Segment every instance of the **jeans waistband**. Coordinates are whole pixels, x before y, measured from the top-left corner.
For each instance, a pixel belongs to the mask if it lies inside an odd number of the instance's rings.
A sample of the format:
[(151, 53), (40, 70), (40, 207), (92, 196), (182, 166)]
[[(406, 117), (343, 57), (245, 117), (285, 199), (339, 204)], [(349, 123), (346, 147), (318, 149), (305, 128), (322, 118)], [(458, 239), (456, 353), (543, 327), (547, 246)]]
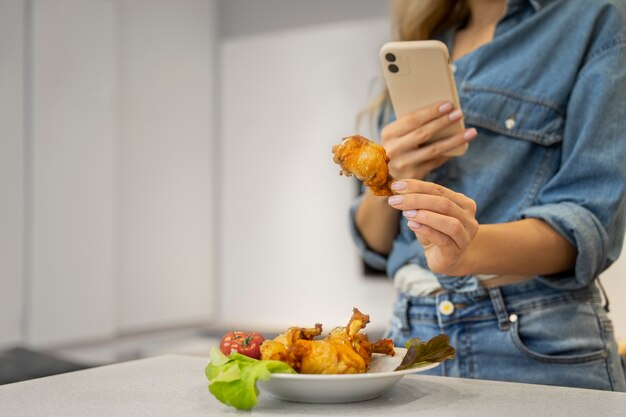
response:
[(443, 291), (431, 296), (411, 296), (400, 293), (397, 301), (407, 307), (414, 306), (436, 306), (443, 300), (447, 300), (455, 305), (468, 306), (489, 300), (493, 302), (495, 294), (499, 294), (499, 298), (509, 311), (513, 312), (539, 305), (543, 305), (555, 302), (571, 300), (603, 302), (599, 291), (595, 284), (578, 290), (558, 290), (550, 287), (537, 280), (533, 280), (520, 283), (491, 288), (478, 288), (473, 290), (460, 292), (454, 291)]
[(445, 291), (430, 296), (410, 296), (400, 292), (394, 308), (399, 330), (408, 331), (414, 321), (437, 322), (442, 327), (465, 321), (488, 320), (496, 319), (501, 330), (507, 330), (518, 315), (527, 311), (561, 303), (578, 302), (603, 302), (596, 284), (579, 290), (557, 290), (546, 285), (537, 280), (525, 282), (500, 287), (488, 288), (481, 288), (467, 292)]

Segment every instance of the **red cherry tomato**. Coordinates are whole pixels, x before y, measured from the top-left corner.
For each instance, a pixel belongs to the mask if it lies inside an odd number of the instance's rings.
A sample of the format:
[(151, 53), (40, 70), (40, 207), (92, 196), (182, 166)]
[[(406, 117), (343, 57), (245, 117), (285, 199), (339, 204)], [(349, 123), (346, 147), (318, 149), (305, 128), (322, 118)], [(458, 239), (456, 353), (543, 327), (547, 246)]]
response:
[(264, 338), (261, 334), (253, 332), (252, 333), (238, 332), (227, 332), (221, 340), (220, 347), (221, 351), (226, 355), (230, 355), (231, 352), (237, 352), (255, 359), (260, 359), (261, 355), (260, 346), (264, 340)]

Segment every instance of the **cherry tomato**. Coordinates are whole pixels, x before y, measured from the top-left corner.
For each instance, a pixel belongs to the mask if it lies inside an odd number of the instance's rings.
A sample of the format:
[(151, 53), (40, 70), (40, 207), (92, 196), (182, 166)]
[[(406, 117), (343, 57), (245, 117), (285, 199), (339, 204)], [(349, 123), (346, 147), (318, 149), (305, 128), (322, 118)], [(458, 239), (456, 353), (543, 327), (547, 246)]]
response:
[(240, 332), (229, 332), (225, 334), (221, 340), (220, 347), (221, 351), (226, 355), (230, 355), (231, 352), (237, 352), (255, 359), (260, 359), (261, 355), (260, 346), (264, 340), (264, 338), (261, 334), (253, 332), (252, 333)]

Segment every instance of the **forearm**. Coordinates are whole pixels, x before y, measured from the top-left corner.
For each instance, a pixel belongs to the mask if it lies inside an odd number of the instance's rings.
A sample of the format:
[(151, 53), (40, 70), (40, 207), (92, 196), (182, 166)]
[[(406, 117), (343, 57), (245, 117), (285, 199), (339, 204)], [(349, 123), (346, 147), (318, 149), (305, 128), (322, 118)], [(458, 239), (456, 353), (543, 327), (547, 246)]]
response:
[(577, 253), (576, 248), (544, 221), (538, 219), (530, 218), (509, 223), (481, 225), (475, 237), (464, 254), (462, 259), (452, 275), (488, 274), (513, 275), (549, 275), (573, 269), (575, 264)]
[(369, 190), (367, 190), (356, 212), (355, 218), (356, 226), (368, 247), (374, 251), (383, 255), (387, 255), (390, 253), (394, 239), (398, 231), (399, 212), (388, 205), (387, 201), (387, 197), (374, 196)]

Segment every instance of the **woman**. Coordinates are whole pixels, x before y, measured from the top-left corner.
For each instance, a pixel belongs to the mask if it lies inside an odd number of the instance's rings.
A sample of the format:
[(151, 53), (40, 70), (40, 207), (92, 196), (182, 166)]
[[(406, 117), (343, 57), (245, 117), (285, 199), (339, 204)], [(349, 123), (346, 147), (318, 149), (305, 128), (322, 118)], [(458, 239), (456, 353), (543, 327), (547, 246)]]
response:
[[(437, 39), (446, 43), (451, 52), (462, 109), (453, 109), (449, 103), (436, 103), (398, 120), (386, 120), (380, 139), (390, 158), (390, 173), (399, 180), (392, 185), (398, 195), (387, 198), (377, 197), (366, 191), (352, 207), (353, 234), (367, 264), (386, 270), (399, 292), (389, 334), (398, 346), (414, 336), (425, 340), (441, 332), (449, 335), (458, 356), (430, 372), (435, 374), (622, 391), (626, 391), (624, 373), (597, 277), (618, 257), (624, 236), (626, 201), (626, 5), (620, 0), (518, 0), (414, 1), (396, 1), (396, 28), (398, 40)], [(463, 116), (467, 131), (434, 144), (424, 144), (435, 132)], [(467, 154), (458, 158), (446, 158), (445, 152), (471, 140)]]

